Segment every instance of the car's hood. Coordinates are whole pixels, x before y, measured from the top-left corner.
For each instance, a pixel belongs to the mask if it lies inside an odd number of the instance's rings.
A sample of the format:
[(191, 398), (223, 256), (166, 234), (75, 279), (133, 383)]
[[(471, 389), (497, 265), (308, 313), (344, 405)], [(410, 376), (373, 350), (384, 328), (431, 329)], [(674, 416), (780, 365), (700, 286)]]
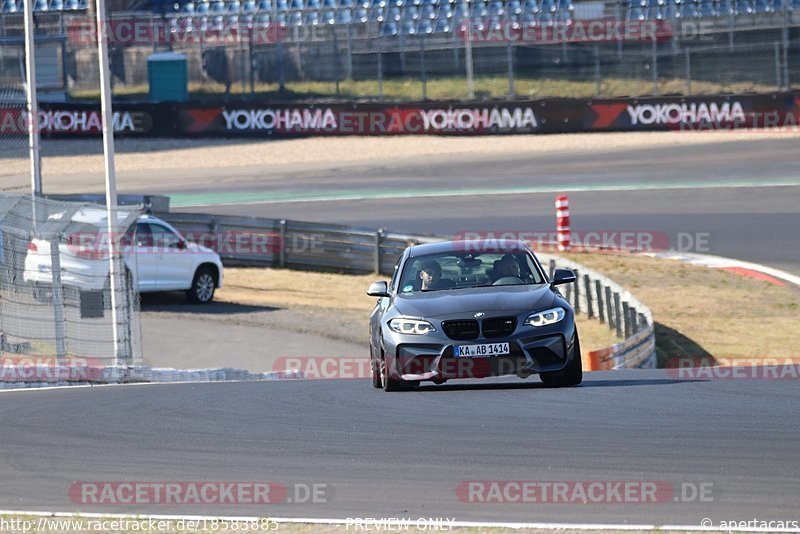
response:
[(465, 313), (505, 311), (511, 313), (544, 309), (551, 307), (556, 297), (548, 285), (521, 285), (515, 286), (488, 287), (424, 292), (418, 292), (407, 295), (399, 295), (395, 298), (394, 303), (398, 311), (405, 316), (430, 318)]
[(207, 247), (198, 244), (193, 242), (187, 242), (187, 248), (191, 251), (195, 253), (208, 254), (217, 256), (217, 253), (215, 251)]

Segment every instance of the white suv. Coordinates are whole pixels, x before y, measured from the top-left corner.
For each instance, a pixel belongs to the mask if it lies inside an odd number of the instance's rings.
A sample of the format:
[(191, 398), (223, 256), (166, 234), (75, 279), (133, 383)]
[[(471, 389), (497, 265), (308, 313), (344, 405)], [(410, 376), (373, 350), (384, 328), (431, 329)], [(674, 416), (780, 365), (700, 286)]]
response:
[[(190, 301), (199, 304), (211, 303), (216, 289), (222, 286), (223, 268), (219, 255), (211, 249), (187, 241), (176, 229), (166, 222), (150, 215), (141, 215), (130, 227), (121, 240), (124, 263), (140, 292), (185, 291)], [(66, 241), (59, 244), (62, 284), (84, 290), (102, 290), (107, 287), (109, 270), (107, 247), (102, 245), (105, 229), (106, 211), (90, 208), (78, 211), (73, 217)], [(28, 250), (25, 261), (24, 280), (29, 283), (52, 284), (52, 266), (50, 244), (47, 240), (34, 239), (28, 243)]]

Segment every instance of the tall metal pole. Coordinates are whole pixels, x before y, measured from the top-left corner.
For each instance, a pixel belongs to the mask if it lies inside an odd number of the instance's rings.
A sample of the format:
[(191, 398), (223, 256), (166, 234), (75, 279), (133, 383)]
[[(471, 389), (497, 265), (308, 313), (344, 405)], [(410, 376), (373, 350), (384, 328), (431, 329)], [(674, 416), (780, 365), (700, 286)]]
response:
[(117, 199), (114, 157), (113, 119), (107, 42), (105, 36), (109, 34), (106, 28), (105, 0), (96, 0), (97, 34), (101, 97), (102, 130), (104, 153), (106, 198), (110, 288), (114, 365), (115, 374), (118, 366), (119, 348), (117, 297), (117, 277), (115, 261), (117, 233), (117, 224), (116, 215)]
[(471, 4), (470, 0), (467, 0), (465, 5), (467, 11), (465, 21), (466, 19), (465, 46), (465, 58), (467, 82), (467, 97), (470, 99), (474, 99), (475, 95), (474, 88), (474, 80), (471, 29)]
[(39, 117), (36, 84), (36, 74), (34, 40), (33, 9), (33, 0), (24, 0), (24, 24), (26, 63), (26, 94), (28, 113), (29, 152), (31, 170), (31, 184), (32, 194), (34, 198), (42, 195), (42, 189), (40, 159), (39, 126)]

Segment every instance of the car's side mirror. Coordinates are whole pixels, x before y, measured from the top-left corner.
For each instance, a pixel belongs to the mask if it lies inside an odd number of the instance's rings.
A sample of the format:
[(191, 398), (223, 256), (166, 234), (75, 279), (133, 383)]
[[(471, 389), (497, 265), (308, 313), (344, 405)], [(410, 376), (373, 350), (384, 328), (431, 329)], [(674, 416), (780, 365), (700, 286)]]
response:
[(387, 281), (378, 281), (371, 284), (367, 291), (367, 295), (375, 297), (389, 297), (388, 286)]
[(551, 282), (551, 286), (555, 286), (565, 284), (572, 283), (576, 281), (576, 277), (573, 271), (566, 269), (556, 269), (554, 272), (552, 281)]
[(180, 240), (176, 242), (174, 246), (179, 250), (185, 250), (187, 247), (186, 241)]

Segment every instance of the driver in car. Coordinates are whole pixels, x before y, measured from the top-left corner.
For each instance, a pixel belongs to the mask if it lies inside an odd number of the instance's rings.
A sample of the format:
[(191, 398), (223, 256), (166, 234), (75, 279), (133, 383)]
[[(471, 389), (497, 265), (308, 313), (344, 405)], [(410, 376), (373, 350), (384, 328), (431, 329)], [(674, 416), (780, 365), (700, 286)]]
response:
[(513, 277), (520, 278), (520, 268), (518, 263), (512, 254), (506, 254), (494, 265), (493, 272), (495, 280), (506, 277)]
[(442, 270), (440, 264), (437, 262), (432, 260), (424, 262), (420, 269), (421, 291), (447, 289), (453, 286), (453, 284), (451, 280), (441, 278), (442, 274)]

